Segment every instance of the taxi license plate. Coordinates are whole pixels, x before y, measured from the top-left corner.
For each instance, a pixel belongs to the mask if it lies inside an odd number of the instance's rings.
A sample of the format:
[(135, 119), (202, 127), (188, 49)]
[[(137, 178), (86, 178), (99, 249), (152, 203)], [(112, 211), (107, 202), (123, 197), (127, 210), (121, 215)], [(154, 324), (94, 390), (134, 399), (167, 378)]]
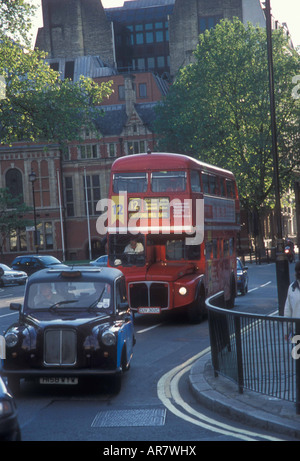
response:
[(64, 385), (77, 385), (78, 383), (78, 378), (76, 377), (41, 377), (40, 380), (40, 384), (45, 384)]
[(139, 313), (154, 314), (159, 314), (161, 311), (160, 307), (142, 307), (137, 309)]

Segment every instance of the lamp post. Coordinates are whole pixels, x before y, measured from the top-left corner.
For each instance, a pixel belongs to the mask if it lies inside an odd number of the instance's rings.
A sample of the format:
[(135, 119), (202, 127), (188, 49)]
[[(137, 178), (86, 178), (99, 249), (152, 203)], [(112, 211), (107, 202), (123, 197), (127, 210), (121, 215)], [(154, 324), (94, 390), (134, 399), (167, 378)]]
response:
[(36, 180), (36, 173), (32, 170), (30, 174), (29, 175), (29, 181), (31, 182), (32, 186), (33, 205), (34, 217), (34, 244), (37, 255), (38, 253), (37, 231), (36, 214), (35, 198), (34, 183)]
[(270, 0), (266, 0), (265, 3), (267, 42), (268, 60), (269, 82), (270, 104), (271, 124), (272, 144), (272, 148), (274, 171), (275, 203), (275, 215), (277, 227), (276, 269), (277, 285), (278, 297), (279, 315), (284, 315), (284, 306), (290, 281), (289, 276), (289, 264), (284, 252), (284, 244), (282, 232), (282, 222), (280, 198), (279, 170), (278, 165), (277, 136), (275, 104), (274, 81), (272, 42), (272, 21)]

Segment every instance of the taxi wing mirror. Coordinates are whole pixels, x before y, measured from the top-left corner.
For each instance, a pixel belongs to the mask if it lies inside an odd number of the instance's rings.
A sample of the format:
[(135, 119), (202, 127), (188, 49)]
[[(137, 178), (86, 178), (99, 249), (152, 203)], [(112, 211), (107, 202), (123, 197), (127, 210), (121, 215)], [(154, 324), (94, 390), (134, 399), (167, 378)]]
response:
[(17, 303), (10, 303), (10, 309), (15, 311), (19, 311), (20, 313), (22, 305), (23, 304)]

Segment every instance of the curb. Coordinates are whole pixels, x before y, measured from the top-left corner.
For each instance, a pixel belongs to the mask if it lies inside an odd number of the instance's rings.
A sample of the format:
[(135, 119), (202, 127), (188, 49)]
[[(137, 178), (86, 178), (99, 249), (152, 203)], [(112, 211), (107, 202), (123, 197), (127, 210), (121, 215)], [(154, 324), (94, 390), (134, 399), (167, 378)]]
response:
[(290, 402), (274, 398), (251, 391), (245, 389), (243, 394), (239, 394), (237, 384), (222, 376), (215, 377), (213, 368), (210, 359), (210, 354), (208, 353), (197, 361), (191, 369), (189, 376), (189, 382), (192, 393), (198, 402), (208, 409), (231, 419), (237, 422), (256, 427), (269, 432), (273, 432), (296, 439), (300, 439), (300, 415), (296, 415), (295, 404)]

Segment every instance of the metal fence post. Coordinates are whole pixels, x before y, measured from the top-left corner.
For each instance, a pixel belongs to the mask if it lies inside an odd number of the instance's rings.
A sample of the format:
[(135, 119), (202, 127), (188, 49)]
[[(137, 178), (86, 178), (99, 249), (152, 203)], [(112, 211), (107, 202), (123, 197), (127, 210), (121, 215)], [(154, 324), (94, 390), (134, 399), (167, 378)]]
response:
[(218, 377), (219, 364), (218, 363), (218, 358), (217, 341), (215, 331), (215, 325), (213, 320), (214, 314), (212, 311), (208, 310), (208, 321), (210, 338), (211, 350), (212, 363), (214, 371), (214, 377)]
[(242, 394), (243, 392), (244, 383), (243, 364), (242, 352), (241, 331), (241, 324), (240, 317), (238, 316), (234, 316), (235, 339), (236, 343), (237, 365), (238, 379), (238, 383), (239, 393)]

